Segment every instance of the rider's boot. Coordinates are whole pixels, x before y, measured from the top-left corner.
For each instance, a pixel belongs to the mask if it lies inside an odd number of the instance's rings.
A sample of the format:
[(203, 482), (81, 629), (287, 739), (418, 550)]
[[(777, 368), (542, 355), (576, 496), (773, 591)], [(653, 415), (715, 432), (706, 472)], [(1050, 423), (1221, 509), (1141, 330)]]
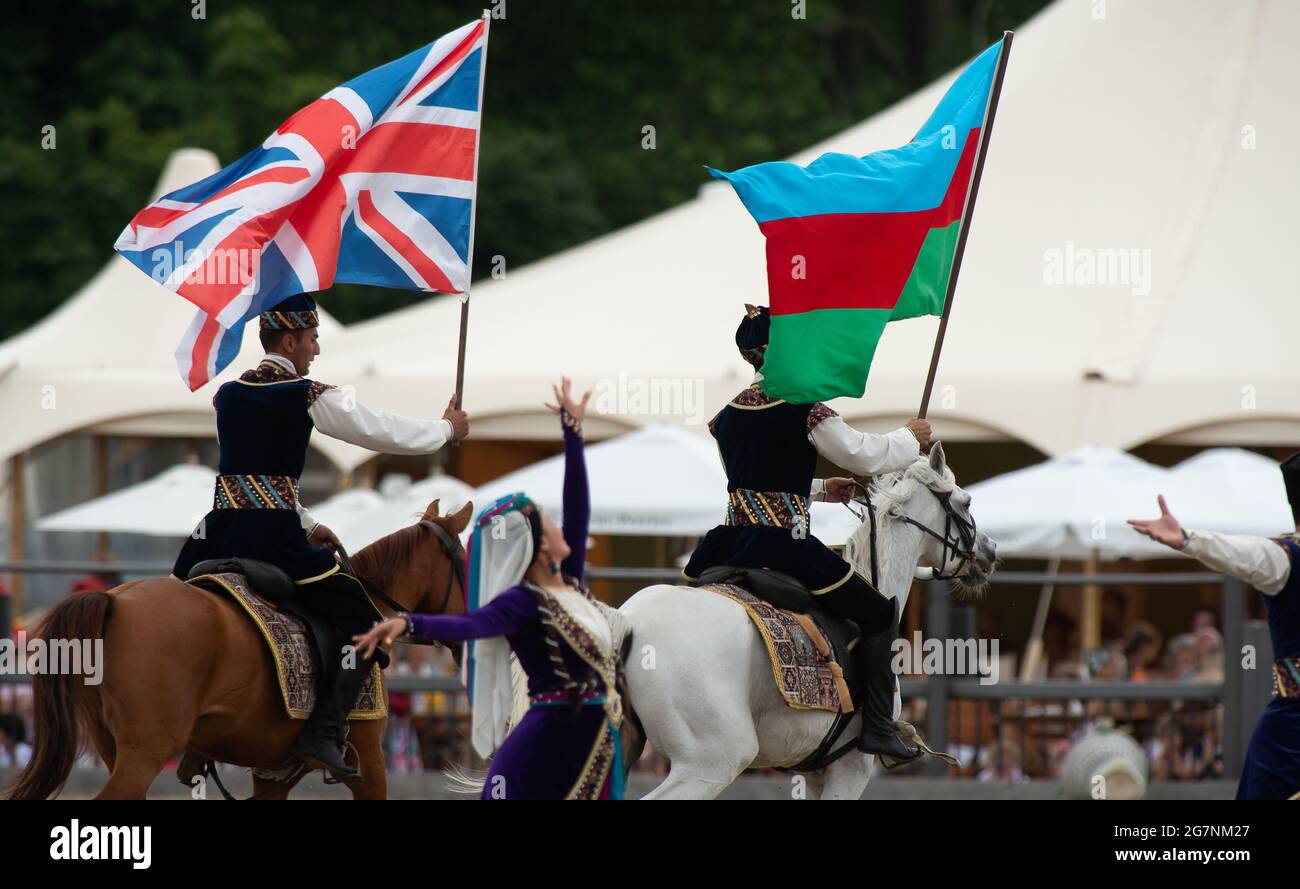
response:
[(368, 659), (350, 668), (339, 666), (329, 688), (323, 690), (311, 715), (293, 748), (296, 757), (313, 769), (326, 769), (334, 778), (348, 778), (358, 776), (358, 770), (344, 762), (344, 748), (348, 724), (348, 715), (355, 705), (358, 696), (371, 670), (372, 660)]
[(859, 748), (862, 752), (890, 757), (890, 766), (912, 761), (920, 755), (920, 749), (904, 742), (895, 730), (893, 718), (895, 678), (891, 665), (893, 658), (892, 644), (898, 633), (897, 606), (895, 602), (895, 618), (889, 629), (873, 635), (864, 635), (857, 649), (860, 671), (864, 678), (864, 703), (862, 709), (862, 727), (858, 743)]

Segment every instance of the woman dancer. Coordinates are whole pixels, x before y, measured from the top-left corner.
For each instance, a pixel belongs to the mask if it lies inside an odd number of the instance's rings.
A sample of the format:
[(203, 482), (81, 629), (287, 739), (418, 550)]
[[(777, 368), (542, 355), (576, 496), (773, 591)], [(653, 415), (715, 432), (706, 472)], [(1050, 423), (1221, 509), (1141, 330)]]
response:
[[(401, 635), (419, 643), (468, 641), (467, 682), (473, 707), (472, 742), (480, 755), (493, 757), (482, 793), (482, 799), (620, 799), (624, 775), (620, 749), (621, 702), (616, 688), (617, 650), (609, 616), (618, 614), (594, 601), (582, 588), (590, 506), (580, 426), (591, 392), (575, 404), (570, 395), (570, 379), (554, 389), (557, 403), (545, 405), (561, 418), (565, 448), (563, 530), (522, 492), (506, 495), (481, 512), (476, 520), (469, 545), (469, 613), (462, 616), (401, 614), (356, 637), (359, 653), (367, 657), (377, 644), (391, 645)], [(512, 704), (510, 656), (512, 650), (528, 678), (529, 708), (522, 720), (506, 735)]]

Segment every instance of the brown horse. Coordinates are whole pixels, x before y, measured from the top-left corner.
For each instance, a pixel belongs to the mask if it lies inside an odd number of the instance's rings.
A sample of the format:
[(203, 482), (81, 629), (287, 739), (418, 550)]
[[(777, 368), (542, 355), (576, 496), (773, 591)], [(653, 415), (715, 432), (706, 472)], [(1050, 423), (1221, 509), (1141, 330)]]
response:
[[(285, 765), (304, 722), (290, 719), (285, 712), (270, 651), (253, 621), (230, 599), (167, 577), (126, 583), (108, 592), (81, 592), (58, 603), (35, 633), (41, 639), (103, 639), (103, 683), (88, 686), (79, 675), (34, 675), (34, 756), (9, 790), (11, 799), (44, 799), (61, 789), (80, 751), (89, 741), (112, 772), (97, 798), (142, 798), (165, 764), (185, 750), (219, 762), (267, 770)], [(355, 572), (411, 612), (463, 613), (466, 599), (451, 562), (464, 556), (457, 539), (473, 512), (470, 503), (453, 515), (439, 516), (436, 499), (419, 522), (374, 542), (352, 558)], [(346, 781), (355, 799), (386, 797), (386, 774), (381, 745), (387, 719), (352, 721), (348, 737), (359, 755), (360, 776)], [(302, 774), (282, 782), (254, 777), (254, 796), (285, 798)], [(457, 552), (450, 554), (431, 522), (447, 530)], [(376, 603), (388, 615), (392, 610)]]

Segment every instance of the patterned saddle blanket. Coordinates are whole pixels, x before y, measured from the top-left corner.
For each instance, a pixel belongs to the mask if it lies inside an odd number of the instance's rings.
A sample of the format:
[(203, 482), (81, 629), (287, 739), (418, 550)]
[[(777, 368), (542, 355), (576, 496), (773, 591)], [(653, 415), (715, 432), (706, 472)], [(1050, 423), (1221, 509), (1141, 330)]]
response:
[[(258, 628), (269, 648), (275, 664), (278, 682), (286, 712), (291, 719), (306, 720), (316, 704), (319, 664), (317, 649), (305, 623), (296, 616), (280, 611), (252, 591), (242, 573), (220, 573), (191, 578), (188, 582), (210, 591), (227, 596), (239, 605)], [(376, 663), (348, 718), (355, 720), (381, 719), (387, 715), (382, 672)]]
[(849, 713), (855, 709), (847, 679), (825, 634), (812, 616), (779, 609), (744, 589), (732, 584), (705, 584), (700, 587), (733, 600), (743, 607), (757, 629), (769, 654), (776, 686), (788, 706), (797, 709), (810, 709)]

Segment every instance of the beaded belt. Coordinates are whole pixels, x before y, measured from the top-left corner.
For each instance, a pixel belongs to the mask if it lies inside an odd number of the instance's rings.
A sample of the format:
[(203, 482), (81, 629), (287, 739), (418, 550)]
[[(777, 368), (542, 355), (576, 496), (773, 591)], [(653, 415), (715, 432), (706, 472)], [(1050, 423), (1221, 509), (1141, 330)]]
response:
[(216, 480), (213, 509), (280, 509), (295, 510), (298, 502), (298, 479), (288, 476), (260, 475), (219, 475)]
[(1279, 696), (1285, 698), (1300, 698), (1300, 657), (1276, 660), (1273, 665), (1273, 671), (1276, 689)]
[[(541, 707), (564, 706), (569, 704), (571, 699), (568, 693), (564, 691), (552, 691), (530, 696), (530, 707)], [(604, 692), (597, 690), (592, 690), (582, 694), (582, 706), (595, 705), (603, 705), (606, 700)]]
[(805, 532), (809, 528), (808, 510), (809, 499), (797, 494), (781, 492), (760, 492), (744, 489), (739, 489), (729, 494), (725, 525), (738, 526), (773, 526), (788, 529), (802, 528)]

